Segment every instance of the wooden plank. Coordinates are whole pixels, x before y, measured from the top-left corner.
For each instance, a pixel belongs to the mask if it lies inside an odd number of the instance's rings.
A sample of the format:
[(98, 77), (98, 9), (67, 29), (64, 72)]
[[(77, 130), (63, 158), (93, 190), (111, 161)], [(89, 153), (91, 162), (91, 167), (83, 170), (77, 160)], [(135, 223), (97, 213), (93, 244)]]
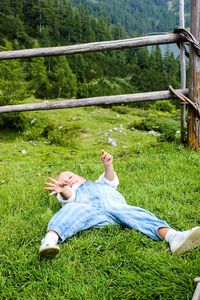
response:
[[(0, 113), (17, 112), (29, 111), (44, 110), (62, 109), (79, 107), (92, 106), (102, 105), (134, 103), (145, 101), (152, 101), (170, 99), (178, 99), (168, 90), (164, 91), (160, 91), (143, 93), (133, 94), (129, 94), (110, 96), (95, 97), (93, 98), (74, 99), (52, 102), (45, 101), (41, 103), (23, 104), (14, 105), (6, 106), (0, 106)], [(177, 90), (187, 96), (189, 91), (186, 89)]]
[(184, 39), (179, 36), (179, 34), (169, 33), (170, 34), (148, 36), (142, 37), (133, 38), (121, 40), (108, 41), (89, 43), (73, 45), (56, 47), (42, 48), (29, 49), (10, 51), (4, 51), (0, 52), (0, 60), (17, 59), (32, 57), (40, 57), (65, 55), (82, 53), (109, 50), (137, 47), (154, 45), (161, 44), (168, 44), (175, 43)]
[[(192, 101), (198, 105), (200, 105), (200, 59), (192, 47), (191, 45), (190, 47), (190, 76), (189, 93), (189, 97)], [(189, 115), (188, 138), (188, 143), (189, 147), (195, 150), (199, 150), (200, 146), (200, 120), (198, 115), (196, 111), (191, 107), (189, 109)], [(198, 0), (192, 0), (191, 3), (192, 8), (191, 17), (191, 32), (198, 41), (200, 41), (200, 1)]]

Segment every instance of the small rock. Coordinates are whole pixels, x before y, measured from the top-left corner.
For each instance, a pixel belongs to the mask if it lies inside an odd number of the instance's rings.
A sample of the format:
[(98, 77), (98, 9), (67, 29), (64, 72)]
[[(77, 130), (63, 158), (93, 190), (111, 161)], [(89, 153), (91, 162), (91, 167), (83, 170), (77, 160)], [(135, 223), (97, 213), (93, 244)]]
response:
[(36, 119), (32, 119), (30, 122), (30, 124), (34, 124), (36, 121)]
[(149, 134), (156, 137), (157, 136), (160, 134), (158, 133), (157, 132), (152, 130), (153, 131), (149, 131), (148, 134)]
[(117, 145), (116, 141), (114, 139), (110, 138), (109, 138), (107, 142), (109, 144), (112, 146), (116, 147)]

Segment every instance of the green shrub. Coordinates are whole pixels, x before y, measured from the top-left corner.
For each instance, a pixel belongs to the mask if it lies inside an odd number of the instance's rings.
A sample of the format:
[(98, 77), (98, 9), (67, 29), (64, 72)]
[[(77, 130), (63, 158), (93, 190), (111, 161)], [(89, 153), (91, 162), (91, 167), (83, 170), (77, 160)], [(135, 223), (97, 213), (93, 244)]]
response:
[(137, 120), (132, 122), (128, 124), (128, 129), (130, 129), (134, 127), (136, 129), (142, 130), (149, 131), (153, 130), (159, 132), (160, 134), (158, 138), (159, 141), (166, 141), (170, 142), (175, 140), (176, 136), (176, 132), (177, 132), (179, 128), (179, 124), (178, 121), (176, 121), (168, 117), (156, 117), (152, 116), (154, 117), (149, 117), (141, 120)]
[(171, 113), (174, 109), (175, 107), (171, 102), (167, 100), (162, 100), (164, 101), (158, 101), (154, 104), (154, 108), (157, 110), (164, 111), (162, 112), (167, 112)]
[(114, 105), (111, 107), (112, 111), (116, 112), (120, 114), (125, 114), (129, 113), (130, 109), (129, 107), (122, 105), (118, 106), (120, 105), (115, 106), (117, 105)]
[(103, 78), (99, 78), (101, 79), (91, 80), (93, 81), (83, 83), (79, 85), (79, 92), (78, 96), (79, 98), (92, 97), (101, 96), (108, 95), (106, 96), (112, 95), (116, 95), (126, 93), (132, 93), (133, 91), (132, 87), (128, 82), (128, 81), (117, 78), (108, 78), (110, 79)]
[(30, 124), (29, 125), (24, 132), (24, 138), (27, 140), (35, 140), (47, 142), (51, 144), (54, 144), (66, 146), (71, 146), (75, 147), (76, 142), (76, 138), (84, 131), (79, 124), (73, 124), (75, 123), (64, 125), (63, 126), (56, 122), (49, 122), (45, 125), (44, 126), (44, 121), (41, 120), (43, 119), (37, 119), (34, 123)]
[(148, 117), (150, 114), (150, 110), (142, 109), (144, 110), (138, 110), (137, 112), (137, 116), (142, 117)]
[(27, 123), (27, 119), (24, 114), (20, 113), (6, 113), (1, 115), (0, 116), (0, 128), (3, 129), (10, 130), (21, 131), (25, 128)]
[(75, 138), (79, 136), (80, 132), (80, 126), (76, 125), (73, 125), (73, 127), (60, 126), (58, 127), (53, 124), (49, 124), (44, 127), (44, 128), (41, 135), (44, 137), (46, 137), (50, 143), (63, 145), (68, 146), (74, 146), (75, 144)]
[(160, 136), (158, 138), (159, 141), (166, 141), (171, 142), (175, 140), (176, 136), (176, 132), (178, 131), (179, 127), (179, 126), (178, 122), (172, 119), (168, 118), (165, 119), (167, 120), (161, 119), (160, 120), (159, 127), (159, 131), (161, 132)]
[(143, 121), (143, 119), (136, 119), (132, 121), (127, 125), (127, 128), (130, 130), (133, 128), (140, 130), (145, 130), (142, 125)]

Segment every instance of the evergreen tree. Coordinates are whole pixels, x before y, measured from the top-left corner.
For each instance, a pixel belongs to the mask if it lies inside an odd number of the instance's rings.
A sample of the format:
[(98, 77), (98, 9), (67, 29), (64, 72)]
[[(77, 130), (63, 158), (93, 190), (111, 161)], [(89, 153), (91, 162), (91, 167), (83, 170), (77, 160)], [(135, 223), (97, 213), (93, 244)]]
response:
[(71, 56), (69, 60), (70, 67), (73, 71), (76, 76), (77, 80), (80, 82), (84, 82), (84, 81), (86, 78), (86, 74), (87, 72), (86, 67), (86, 63), (85, 56), (81, 55), (73, 55), (75, 56)]
[(58, 6), (57, 7), (57, 13), (59, 17), (60, 22), (59, 29), (61, 37), (61, 40), (65, 42), (66, 45), (66, 42), (72, 42), (72, 39), (75, 38), (75, 33), (77, 29), (74, 30), (75, 26), (80, 26), (77, 24), (75, 24), (74, 17), (75, 13), (73, 8), (72, 7), (70, 2), (68, 1), (63, 1), (60, 1)]
[[(0, 61), (0, 105), (5, 105), (18, 103), (19, 101), (23, 101), (29, 94), (29, 86), (26, 80), (25, 79), (25, 75), (22, 64), (20, 61), (16, 60), (11, 60), (9, 61)], [(5, 47), (1, 47), (1, 50), (12, 50), (12, 45), (9, 41), (5, 41)]]
[(49, 75), (51, 78), (52, 85), (51, 92), (51, 98), (69, 98), (76, 97), (77, 91), (77, 82), (76, 77), (73, 73), (70, 67), (66, 58), (67, 57), (61, 56), (63, 57), (58, 57), (57, 60), (56, 64), (54, 66), (53, 70)]
[(163, 62), (163, 71), (165, 74), (166, 81), (166, 85), (171, 85), (177, 88), (179, 88), (180, 83), (179, 82), (179, 71), (180, 69), (178, 57), (176, 60), (175, 58), (173, 54), (173, 53), (170, 52), (168, 46), (164, 55)]
[[(45, 58), (41, 57), (37, 58), (33, 58), (30, 62), (26, 63), (27, 80), (29, 81), (29, 85), (30, 89), (34, 95), (38, 98), (48, 98), (50, 93), (51, 85), (48, 78), (47, 73), (45, 62)], [(34, 48), (38, 48), (40, 44), (36, 41), (35, 40)]]
[[(25, 99), (29, 94), (29, 85), (25, 79), (25, 75), (23, 66), (21, 62), (17, 60), (12, 60), (8, 61), (0, 61), (0, 106), (8, 105), (13, 104), (17, 104)], [(21, 130), (24, 128), (25, 122), (25, 118), (22, 114), (18, 113), (14, 114), (11, 113), (7, 114), (0, 114), (0, 128), (4, 129)], [(4, 40), (4, 46), (0, 46), (0, 50), (12, 50), (12, 44), (6, 40)]]

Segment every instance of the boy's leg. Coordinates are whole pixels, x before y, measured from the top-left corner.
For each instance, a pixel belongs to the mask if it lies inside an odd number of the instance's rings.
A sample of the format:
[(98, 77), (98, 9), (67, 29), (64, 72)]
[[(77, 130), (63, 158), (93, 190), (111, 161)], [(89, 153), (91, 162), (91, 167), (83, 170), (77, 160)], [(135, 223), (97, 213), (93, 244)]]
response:
[(135, 229), (143, 233), (149, 237), (155, 240), (160, 240), (165, 239), (169, 244), (171, 250), (173, 254), (181, 254), (194, 248), (200, 245), (200, 227), (195, 227), (190, 230), (181, 232), (173, 230), (166, 222), (159, 219), (154, 215), (148, 211), (141, 208), (128, 205), (117, 205), (111, 206), (109, 210), (108, 214), (118, 223)]
[(162, 240), (162, 236), (160, 236), (158, 232), (159, 228), (170, 228), (170, 227), (165, 221), (161, 220), (155, 216), (155, 215), (148, 211), (139, 207), (132, 206), (127, 204), (119, 204), (113, 203), (109, 208), (107, 212), (109, 216), (115, 220), (115, 222), (128, 227), (133, 228), (141, 232), (154, 240)]
[[(60, 242), (62, 242), (66, 239), (72, 236), (81, 231), (92, 227), (99, 224), (108, 224), (109, 222), (108, 218), (104, 215), (98, 212), (95, 208), (91, 206), (73, 202), (67, 204), (60, 209), (53, 217), (50, 221), (48, 225), (47, 232), (47, 237), (49, 232), (54, 232), (58, 237)], [(51, 250), (46, 251), (45, 250), (45, 246), (43, 246), (45, 238), (40, 247), (39, 254), (42, 256), (55, 256), (57, 253), (55, 255), (51, 254)], [(52, 248), (58, 247), (57, 243), (52, 243)], [(52, 250), (53, 253), (58, 251)], [(47, 249), (50, 249), (49, 244)]]

